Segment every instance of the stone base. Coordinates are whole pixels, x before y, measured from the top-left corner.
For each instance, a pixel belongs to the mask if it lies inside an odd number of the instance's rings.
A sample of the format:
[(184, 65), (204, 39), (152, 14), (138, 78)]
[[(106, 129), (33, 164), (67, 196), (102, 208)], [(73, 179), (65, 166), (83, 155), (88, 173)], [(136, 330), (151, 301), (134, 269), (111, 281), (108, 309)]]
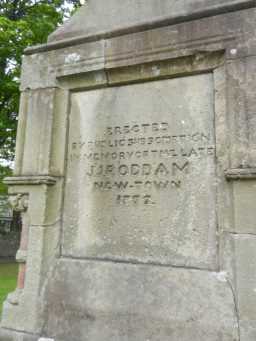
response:
[(94, 340), (115, 341), (139, 341), (143, 340), (160, 341), (189, 341), (194, 340), (221, 341), (238, 341), (238, 324), (234, 299), (230, 284), (223, 273), (145, 265), (79, 260), (62, 259), (58, 263), (55, 270), (50, 277), (48, 286), (47, 309), (45, 313), (45, 326), (44, 335), (54, 335), (54, 339), (60, 341), (90, 341)]

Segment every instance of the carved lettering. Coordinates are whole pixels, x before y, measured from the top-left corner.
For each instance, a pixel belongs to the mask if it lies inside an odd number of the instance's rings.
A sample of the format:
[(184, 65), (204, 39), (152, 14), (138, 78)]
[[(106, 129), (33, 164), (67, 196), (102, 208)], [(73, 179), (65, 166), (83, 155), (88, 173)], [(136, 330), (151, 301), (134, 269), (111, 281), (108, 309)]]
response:
[(177, 163), (173, 163), (172, 166), (172, 171), (173, 175), (177, 175), (175, 174), (180, 171), (181, 172), (188, 173), (189, 162), (188, 161), (184, 163), (185, 164), (180, 165)]
[(154, 205), (155, 203), (151, 195), (147, 194), (143, 195), (136, 194), (134, 195), (117, 195), (116, 200), (116, 204), (119, 205), (126, 205), (133, 204), (135, 205), (141, 203), (145, 205)]
[[(155, 122), (145, 123), (127, 123), (123, 125), (110, 126), (105, 129), (104, 139), (99, 139), (84, 141), (75, 141), (71, 142), (70, 153), (70, 161), (78, 163), (82, 160), (86, 161), (85, 168), (85, 174), (92, 183), (93, 191), (117, 191), (117, 203), (122, 205), (155, 204), (152, 194), (171, 189), (176, 191), (182, 188), (183, 181), (189, 181), (186, 175), (192, 170), (196, 160), (213, 157), (215, 153), (214, 139), (209, 132), (205, 132), (195, 131), (190, 133), (180, 132), (174, 134), (170, 133), (171, 127), (168, 122)], [(134, 194), (135, 189), (148, 191), (151, 193), (145, 194)]]
[(163, 163), (162, 164), (161, 162), (155, 171), (155, 175), (157, 176), (161, 175), (159, 176), (167, 176), (169, 173), (169, 171)]

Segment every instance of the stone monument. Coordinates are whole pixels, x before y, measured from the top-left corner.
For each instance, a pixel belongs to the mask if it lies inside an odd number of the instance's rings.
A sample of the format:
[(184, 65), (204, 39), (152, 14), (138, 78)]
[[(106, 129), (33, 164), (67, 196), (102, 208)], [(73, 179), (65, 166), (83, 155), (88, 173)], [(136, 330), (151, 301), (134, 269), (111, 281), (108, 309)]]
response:
[(6, 179), (13, 207), (21, 213), (23, 220), (21, 244), (17, 257), (20, 267), (17, 291), (9, 295), (4, 305), (0, 336), (0, 341), (170, 341), (256, 341), (256, 154), (256, 2), (247, 0), (88, 0), (73, 18), (50, 36), (47, 44), (26, 49), (23, 61), (19, 123), (14, 176)]

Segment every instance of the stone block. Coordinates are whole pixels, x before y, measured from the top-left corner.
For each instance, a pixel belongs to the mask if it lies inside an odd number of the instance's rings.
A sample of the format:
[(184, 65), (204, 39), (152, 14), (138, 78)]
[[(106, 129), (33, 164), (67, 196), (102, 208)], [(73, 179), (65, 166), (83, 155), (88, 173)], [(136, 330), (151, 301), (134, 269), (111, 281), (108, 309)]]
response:
[(58, 263), (54, 272), (50, 274), (47, 301), (47, 322), (44, 334), (53, 337), (57, 341), (89, 341), (94, 340), (117, 341), (136, 341), (147, 340), (162, 341), (173, 340), (186, 341), (197, 340), (218, 341), (238, 341), (238, 327), (233, 294), (227, 281), (221, 273), (212, 273), (198, 270), (176, 269), (156, 266), (123, 264), (116, 264), (109, 262), (81, 261), (76, 260), (62, 259)]
[(240, 181), (235, 182), (233, 186), (234, 199), (235, 232), (245, 234), (256, 234), (256, 212), (255, 208), (256, 196), (256, 181), (252, 180), (253, 181), (246, 181), (242, 182)]
[(52, 137), (52, 127), (55, 96), (55, 89), (47, 89), (43, 90), (37, 90), (30, 92), (28, 107), (28, 110), (26, 126), (26, 132), (24, 144), (23, 163), (22, 174), (26, 175), (37, 174), (41, 175), (48, 174), (49, 170), (50, 157)]
[(243, 341), (250, 341), (254, 340), (256, 333), (256, 270), (255, 272), (256, 264), (256, 236), (248, 235), (236, 235), (234, 237), (235, 245), (236, 265), (235, 269), (236, 275), (236, 289), (238, 308), (240, 321), (241, 339)]

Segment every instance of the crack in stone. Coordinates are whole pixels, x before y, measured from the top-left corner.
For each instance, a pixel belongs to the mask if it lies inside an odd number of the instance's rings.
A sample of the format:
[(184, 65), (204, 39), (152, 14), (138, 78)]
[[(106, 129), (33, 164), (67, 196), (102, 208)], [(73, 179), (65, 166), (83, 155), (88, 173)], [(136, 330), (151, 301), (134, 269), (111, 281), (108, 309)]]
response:
[(232, 285), (231, 281), (227, 278), (226, 277), (226, 282), (228, 285), (232, 293), (235, 309), (235, 312), (237, 321), (238, 337), (238, 341), (241, 341), (240, 323), (240, 321), (239, 310), (236, 296), (235, 291), (235, 290)]

